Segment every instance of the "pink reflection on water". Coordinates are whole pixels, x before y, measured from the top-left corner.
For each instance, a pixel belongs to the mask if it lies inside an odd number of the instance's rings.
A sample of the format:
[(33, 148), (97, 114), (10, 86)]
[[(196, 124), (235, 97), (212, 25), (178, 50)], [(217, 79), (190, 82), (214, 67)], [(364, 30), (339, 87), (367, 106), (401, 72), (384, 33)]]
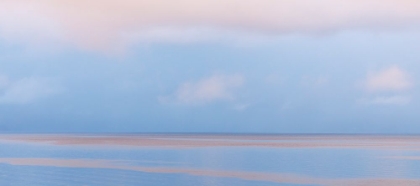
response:
[(149, 167), (133, 166), (122, 164), (118, 161), (104, 160), (80, 159), (64, 159), (42, 158), (0, 158), (0, 163), (3, 163), (18, 166), (45, 166), (67, 168), (84, 168), (107, 169), (111, 169), (135, 171), (150, 173), (173, 174), (184, 174), (192, 176), (200, 176), (226, 178), (234, 178), (243, 180), (271, 182), (277, 183), (305, 185), (334, 186), (412, 186), (416, 186), (420, 185), (420, 180), (406, 179), (379, 179), (381, 178), (373, 179), (368, 178), (362, 179), (342, 179), (318, 178), (295, 174), (279, 173), (250, 172), (240, 171), (208, 170), (188, 168)]
[(120, 146), (141, 147), (164, 148), (188, 148), (211, 147), (257, 147), (280, 148), (356, 148), (408, 150), (420, 150), (420, 137), (410, 136), (365, 136), (317, 135), (300, 135), (302, 136), (274, 135), (101, 135), (10, 135), (1, 135), (0, 140), (5, 141), (25, 142), (36, 143), (42, 143), (58, 145), (83, 145), (106, 146)]

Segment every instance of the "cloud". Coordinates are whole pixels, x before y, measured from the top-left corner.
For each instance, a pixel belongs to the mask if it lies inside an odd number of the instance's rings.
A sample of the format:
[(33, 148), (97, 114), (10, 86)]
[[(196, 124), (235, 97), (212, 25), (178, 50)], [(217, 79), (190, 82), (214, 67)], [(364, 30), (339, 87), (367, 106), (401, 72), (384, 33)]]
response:
[(319, 33), (353, 29), (398, 29), (418, 25), (420, 21), (420, 2), (413, 0), (288, 0), (247, 0), (243, 1), (233, 0), (178, 0), (174, 1), (160, 0), (143, 0), (139, 1), (127, 0), (94, 0), (90, 1), (78, 0), (1, 0), (0, 5), (0, 37), (25, 42), (43, 42), (50, 41), (74, 45), (85, 49), (104, 50), (111, 48), (122, 48), (133, 43), (148, 41), (195, 41), (201, 37), (208, 37), (213, 38), (215, 34), (234, 31), (272, 35), (295, 33)]
[(55, 94), (59, 92), (61, 88), (55, 84), (52, 80), (44, 78), (39, 78), (33, 77), (25, 78), (15, 81), (10, 81), (8, 77), (2, 76), (4, 77), (0, 77), (0, 104), (26, 104), (51, 95)]
[(250, 104), (242, 103), (238, 104), (237, 104), (233, 106), (233, 109), (237, 111), (243, 111), (249, 108), (250, 106)]
[(369, 72), (366, 79), (364, 82), (364, 87), (367, 92), (373, 97), (369, 98), (365, 98), (358, 100), (362, 103), (366, 105), (405, 105), (409, 104), (412, 100), (411, 96), (407, 95), (407, 91), (414, 85), (408, 73), (399, 67), (397, 66), (393, 66), (374, 72)]
[(408, 96), (397, 95), (395, 96), (380, 96), (369, 99), (362, 100), (363, 103), (369, 105), (406, 105), (410, 103), (412, 99), (410, 98), (412, 97)]
[(412, 87), (413, 84), (408, 74), (403, 70), (396, 66), (393, 66), (377, 72), (369, 73), (365, 82), (365, 88), (370, 92), (396, 91), (401, 91), (406, 90)]
[(330, 80), (329, 79), (328, 77), (324, 76), (313, 77), (307, 76), (303, 76), (301, 79), (301, 85), (305, 87), (312, 88), (319, 88), (324, 87), (328, 85)]
[(218, 74), (207, 78), (202, 79), (196, 82), (186, 82), (180, 85), (174, 95), (167, 97), (160, 97), (159, 100), (164, 103), (173, 101), (177, 103), (197, 105), (195, 104), (204, 104), (216, 101), (225, 100), (231, 100), (235, 98), (233, 94), (234, 91), (242, 86), (244, 82), (244, 77), (240, 75), (222, 75)]

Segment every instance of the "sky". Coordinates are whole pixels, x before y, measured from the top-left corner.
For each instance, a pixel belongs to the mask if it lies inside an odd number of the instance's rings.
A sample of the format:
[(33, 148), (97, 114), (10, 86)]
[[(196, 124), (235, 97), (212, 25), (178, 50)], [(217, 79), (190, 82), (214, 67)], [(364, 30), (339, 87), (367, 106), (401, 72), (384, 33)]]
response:
[(418, 86), (420, 79), (420, 2), (416, 0), (172, 0), (91, 0), (0, 0), (0, 133), (186, 133), (358, 133), (395, 134), (420, 133), (420, 90)]

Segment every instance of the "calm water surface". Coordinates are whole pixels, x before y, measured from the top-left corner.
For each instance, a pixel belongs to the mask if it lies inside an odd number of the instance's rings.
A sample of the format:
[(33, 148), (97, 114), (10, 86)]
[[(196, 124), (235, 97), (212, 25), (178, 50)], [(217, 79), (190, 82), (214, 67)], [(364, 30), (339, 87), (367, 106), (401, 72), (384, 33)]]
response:
[(241, 185), (248, 186), (270, 186), (279, 185), (283, 186), (306, 185), (334, 186), (395, 185), (420, 185), (420, 137), (412, 136), (339, 136), (245, 135), (109, 135), (105, 136), (89, 135), (1, 135), (0, 140), (0, 185), (20, 186), (35, 185), (45, 186), (72, 185), (128, 185), (157, 186), (161, 185), (182, 186), (194, 186), (198, 185), (219, 186)]

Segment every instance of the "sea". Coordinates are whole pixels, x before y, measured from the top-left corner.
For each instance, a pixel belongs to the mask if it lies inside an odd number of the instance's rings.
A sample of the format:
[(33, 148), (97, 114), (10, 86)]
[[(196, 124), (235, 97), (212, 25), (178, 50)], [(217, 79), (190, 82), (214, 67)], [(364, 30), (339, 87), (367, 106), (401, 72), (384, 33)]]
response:
[(68, 186), (72, 185), (91, 186), (377, 186), (420, 186), (420, 136), (410, 135), (289, 135), (272, 134), (268, 135), (251, 134), (85, 134), (2, 134), (0, 138), (0, 186)]

